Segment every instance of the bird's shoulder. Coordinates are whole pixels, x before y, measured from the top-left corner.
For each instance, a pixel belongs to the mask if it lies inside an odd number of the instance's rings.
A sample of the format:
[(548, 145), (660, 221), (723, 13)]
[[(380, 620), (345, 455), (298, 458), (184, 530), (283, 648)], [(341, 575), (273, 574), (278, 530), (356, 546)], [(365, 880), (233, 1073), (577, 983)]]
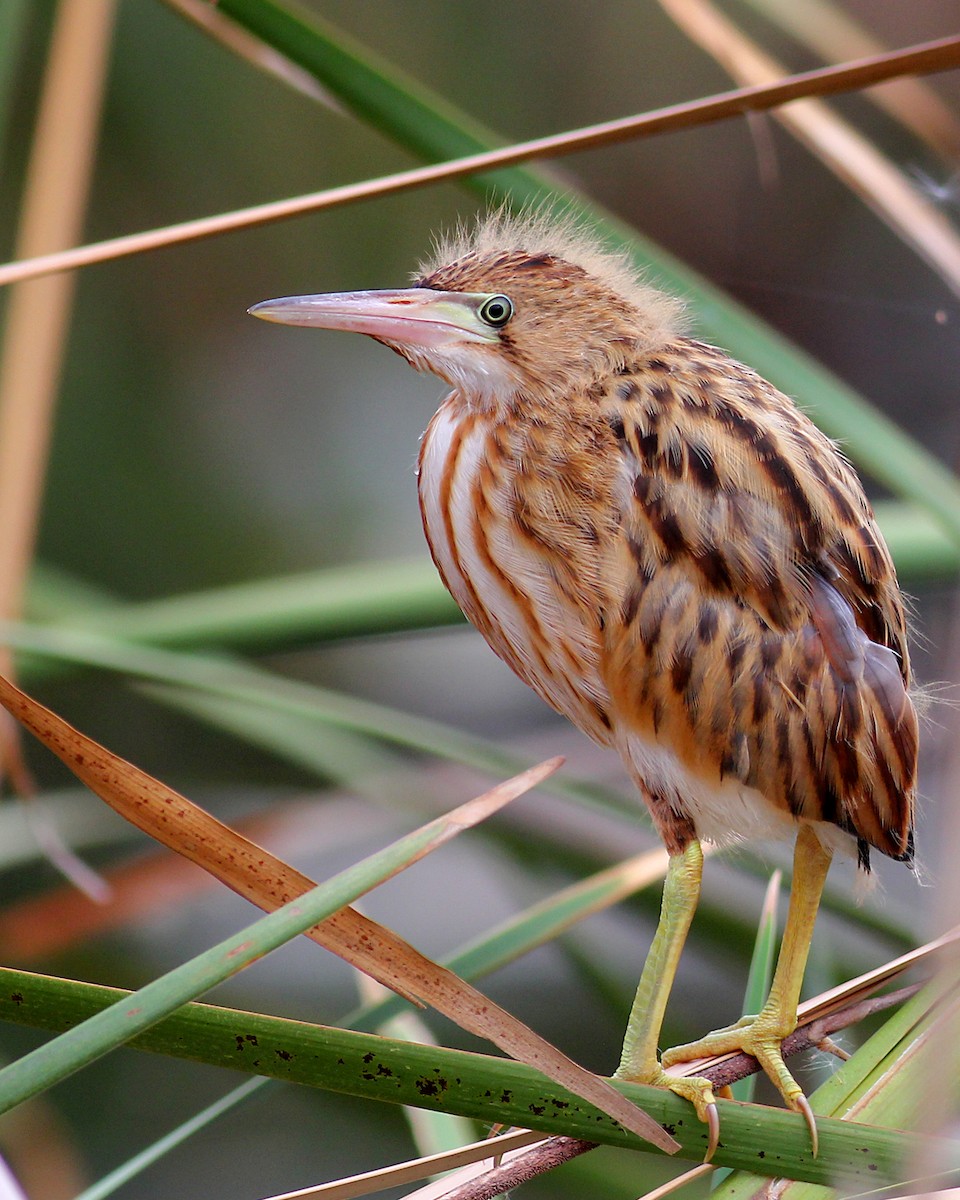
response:
[(681, 563), (705, 591), (730, 596), (753, 608), (774, 630), (795, 628), (811, 619), (811, 577), (824, 579), (850, 607), (858, 627), (873, 641), (894, 650), (907, 673), (904, 609), (893, 563), (859, 479), (836, 445), (787, 397), (751, 369), (714, 347), (685, 338), (626, 360), (617, 376), (608, 380), (601, 406), (619, 452), (624, 495), (623, 534), (639, 575), (649, 577), (666, 563)]
[(680, 759), (717, 780), (732, 774), (786, 813), (837, 824), (857, 838), (865, 863), (870, 844), (895, 857), (909, 857), (916, 764), (917, 725), (910, 697), (904, 609), (894, 567), (858, 477), (839, 451), (790, 400), (754, 372), (707, 345), (684, 340), (627, 362), (601, 401), (621, 469), (621, 527), (616, 574), (624, 583), (619, 619), (608, 622), (606, 670), (615, 706), (628, 727), (671, 748)]

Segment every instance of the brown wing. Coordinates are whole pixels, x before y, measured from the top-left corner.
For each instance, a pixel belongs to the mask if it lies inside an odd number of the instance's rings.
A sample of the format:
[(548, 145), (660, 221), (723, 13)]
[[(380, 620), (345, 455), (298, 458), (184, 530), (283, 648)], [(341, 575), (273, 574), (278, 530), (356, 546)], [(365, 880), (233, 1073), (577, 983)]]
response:
[(780, 392), (715, 349), (685, 341), (625, 369), (616, 393), (603, 401), (631, 490), (623, 515), (619, 577), (627, 580), (618, 621), (607, 622), (607, 675), (616, 709), (638, 729), (671, 746), (686, 764), (716, 778), (732, 774), (796, 816), (833, 822), (858, 838), (864, 862), (868, 844), (897, 859), (911, 857), (917, 745), (917, 718), (908, 693), (909, 671), (902, 600), (889, 556), (857, 477), (835, 448)]

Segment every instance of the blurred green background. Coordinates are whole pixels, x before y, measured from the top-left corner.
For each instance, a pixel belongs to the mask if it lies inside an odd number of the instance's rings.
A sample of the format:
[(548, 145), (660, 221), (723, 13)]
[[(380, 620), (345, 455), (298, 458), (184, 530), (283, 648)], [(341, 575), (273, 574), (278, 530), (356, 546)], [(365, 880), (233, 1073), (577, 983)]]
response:
[[(366, 339), (264, 326), (245, 315), (248, 305), (273, 295), (403, 284), (439, 230), (476, 211), (473, 195), (447, 185), (86, 269), (80, 276), (40, 530), (39, 559), (120, 599), (139, 600), (331, 565), (400, 557), (425, 561), (413, 470), (419, 436), (443, 391)], [(680, 257), (807, 349), (953, 467), (958, 460), (959, 309), (955, 295), (853, 196), (769, 118), (758, 117), (575, 156), (556, 164), (556, 172)], [(375, 131), (251, 68), (155, 0), (121, 0), (86, 238), (93, 240), (395, 171), (416, 162)], [(728, 78), (649, 0), (588, 5), (550, 0), (470, 5), (442, 0), (316, 0), (312, 8), (509, 139), (523, 139), (726, 90)], [(411, 822), (402, 809), (426, 795), (452, 804), (476, 790), (481, 776), (428, 764), (364, 785), (364, 797), (318, 790), (317, 775), (160, 705), (116, 676), (87, 672), (43, 681), (34, 690), (82, 729), (229, 819), (269, 807), (294, 815), (277, 829), (278, 847), (315, 875), (329, 873)], [(630, 793), (617, 765), (543, 707), (466, 627), (396, 637), (276, 648), (263, 661), (276, 670), (481, 733), (527, 756), (568, 753), (572, 772)], [(648, 827), (530, 797), (496, 836), (476, 835), (370, 899), (369, 911), (437, 955), (583, 870), (653, 842)], [(401, 1116), (327, 1096), (275, 1089), (117, 1193), (120, 1197), (253, 1197), (411, 1154)], [(551, 947), (490, 981), (492, 994), (589, 1066), (609, 1070), (650, 927), (651, 900), (588, 924), (568, 954)], [(55, 1090), (49, 1099), (91, 1179), (233, 1085), (220, 1073), (121, 1051)], [(39, 963), (39, 968), (134, 987), (248, 919), (241, 901), (207, 891)], [(349, 972), (307, 944), (291, 946), (219, 992), (213, 999), (330, 1022), (353, 1005)], [(8, 258), (54, 4), (32, 0), (13, 69), (0, 190), (0, 247)], [(686, 961), (666, 1031), (675, 1038), (736, 1016), (749, 945), (703, 947)], [(937, 703), (924, 733), (922, 855), (928, 881), (953, 870), (940, 818), (953, 787), (954, 708)], [(907, 582), (916, 599), (914, 653), (922, 682), (953, 681), (955, 581)], [(953, 32), (953, 4), (848, 3), (844, 6), (891, 46)], [(937, 926), (936, 898), (892, 864), (880, 864), (881, 891), (864, 908), (921, 939)], [(809, 986), (876, 964), (894, 944), (827, 917)], [(859, 96), (834, 103), (901, 166), (943, 179), (943, 169)], [(707, 897), (747, 925), (756, 918), (763, 880), (738, 870), (711, 863)], [(795, 70), (815, 61), (749, 9), (730, 10)], [(56, 885), (53, 869), (30, 859), (0, 879), (6, 901)], [(62, 793), (67, 772), (32, 745), (29, 759), (44, 787)], [(119, 825), (109, 824), (96, 861), (114, 862)], [(0, 1053), (13, 1056), (33, 1035), (4, 1029)], [(956, 112), (957, 75), (930, 80)], [(536, 858), (537, 829), (550, 828), (550, 855)], [(852, 868), (834, 870), (836, 891), (852, 890)], [(440, 1038), (464, 1045), (461, 1035), (437, 1022)], [(543, 1181), (539, 1195), (561, 1194), (562, 1182)]]

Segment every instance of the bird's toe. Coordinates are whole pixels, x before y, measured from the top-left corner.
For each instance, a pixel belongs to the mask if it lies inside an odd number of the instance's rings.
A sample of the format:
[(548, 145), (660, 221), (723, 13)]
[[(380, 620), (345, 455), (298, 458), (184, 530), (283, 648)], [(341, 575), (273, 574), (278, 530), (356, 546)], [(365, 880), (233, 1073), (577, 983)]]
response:
[(780, 1024), (761, 1017), (746, 1018), (736, 1025), (715, 1031), (696, 1041), (678, 1046), (665, 1051), (660, 1059), (665, 1069), (681, 1063), (732, 1053), (746, 1053), (756, 1058), (761, 1068), (779, 1092), (788, 1108), (803, 1115), (809, 1129), (814, 1156), (818, 1149), (818, 1137), (814, 1114), (802, 1089), (790, 1072), (783, 1059), (781, 1045), (784, 1038), (792, 1029), (783, 1029)]

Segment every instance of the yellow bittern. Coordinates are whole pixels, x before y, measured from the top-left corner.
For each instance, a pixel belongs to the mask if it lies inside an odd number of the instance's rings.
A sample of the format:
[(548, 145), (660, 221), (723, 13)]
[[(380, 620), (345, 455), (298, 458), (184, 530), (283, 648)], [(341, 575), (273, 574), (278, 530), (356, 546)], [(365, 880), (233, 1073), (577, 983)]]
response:
[[(427, 428), (419, 458), (419, 492), (424, 530), (443, 582), (494, 651), (548, 703), (598, 742), (618, 750), (670, 854), (661, 914), (630, 1017), (618, 1077), (667, 1087), (692, 1101), (716, 1144), (717, 1119), (711, 1082), (668, 1074), (671, 1064), (736, 1049), (755, 1055), (791, 1109), (802, 1111), (816, 1136), (807, 1100), (782, 1060), (781, 1041), (796, 1028), (799, 994), (823, 884), (834, 851), (845, 852), (869, 872), (871, 848), (909, 864), (916, 783), (917, 717), (910, 696), (904, 608), (890, 556), (855, 471), (829, 439), (776, 388), (719, 349), (683, 335), (678, 303), (645, 285), (626, 261), (566, 220), (498, 213), (445, 243), (409, 289), (291, 297), (260, 303), (249, 311), (270, 321), (366, 333), (453, 387)], [(664, 1010), (701, 887), (701, 838), (717, 842), (796, 835), (793, 884), (782, 946), (769, 998), (758, 1015), (656, 1057)]]

